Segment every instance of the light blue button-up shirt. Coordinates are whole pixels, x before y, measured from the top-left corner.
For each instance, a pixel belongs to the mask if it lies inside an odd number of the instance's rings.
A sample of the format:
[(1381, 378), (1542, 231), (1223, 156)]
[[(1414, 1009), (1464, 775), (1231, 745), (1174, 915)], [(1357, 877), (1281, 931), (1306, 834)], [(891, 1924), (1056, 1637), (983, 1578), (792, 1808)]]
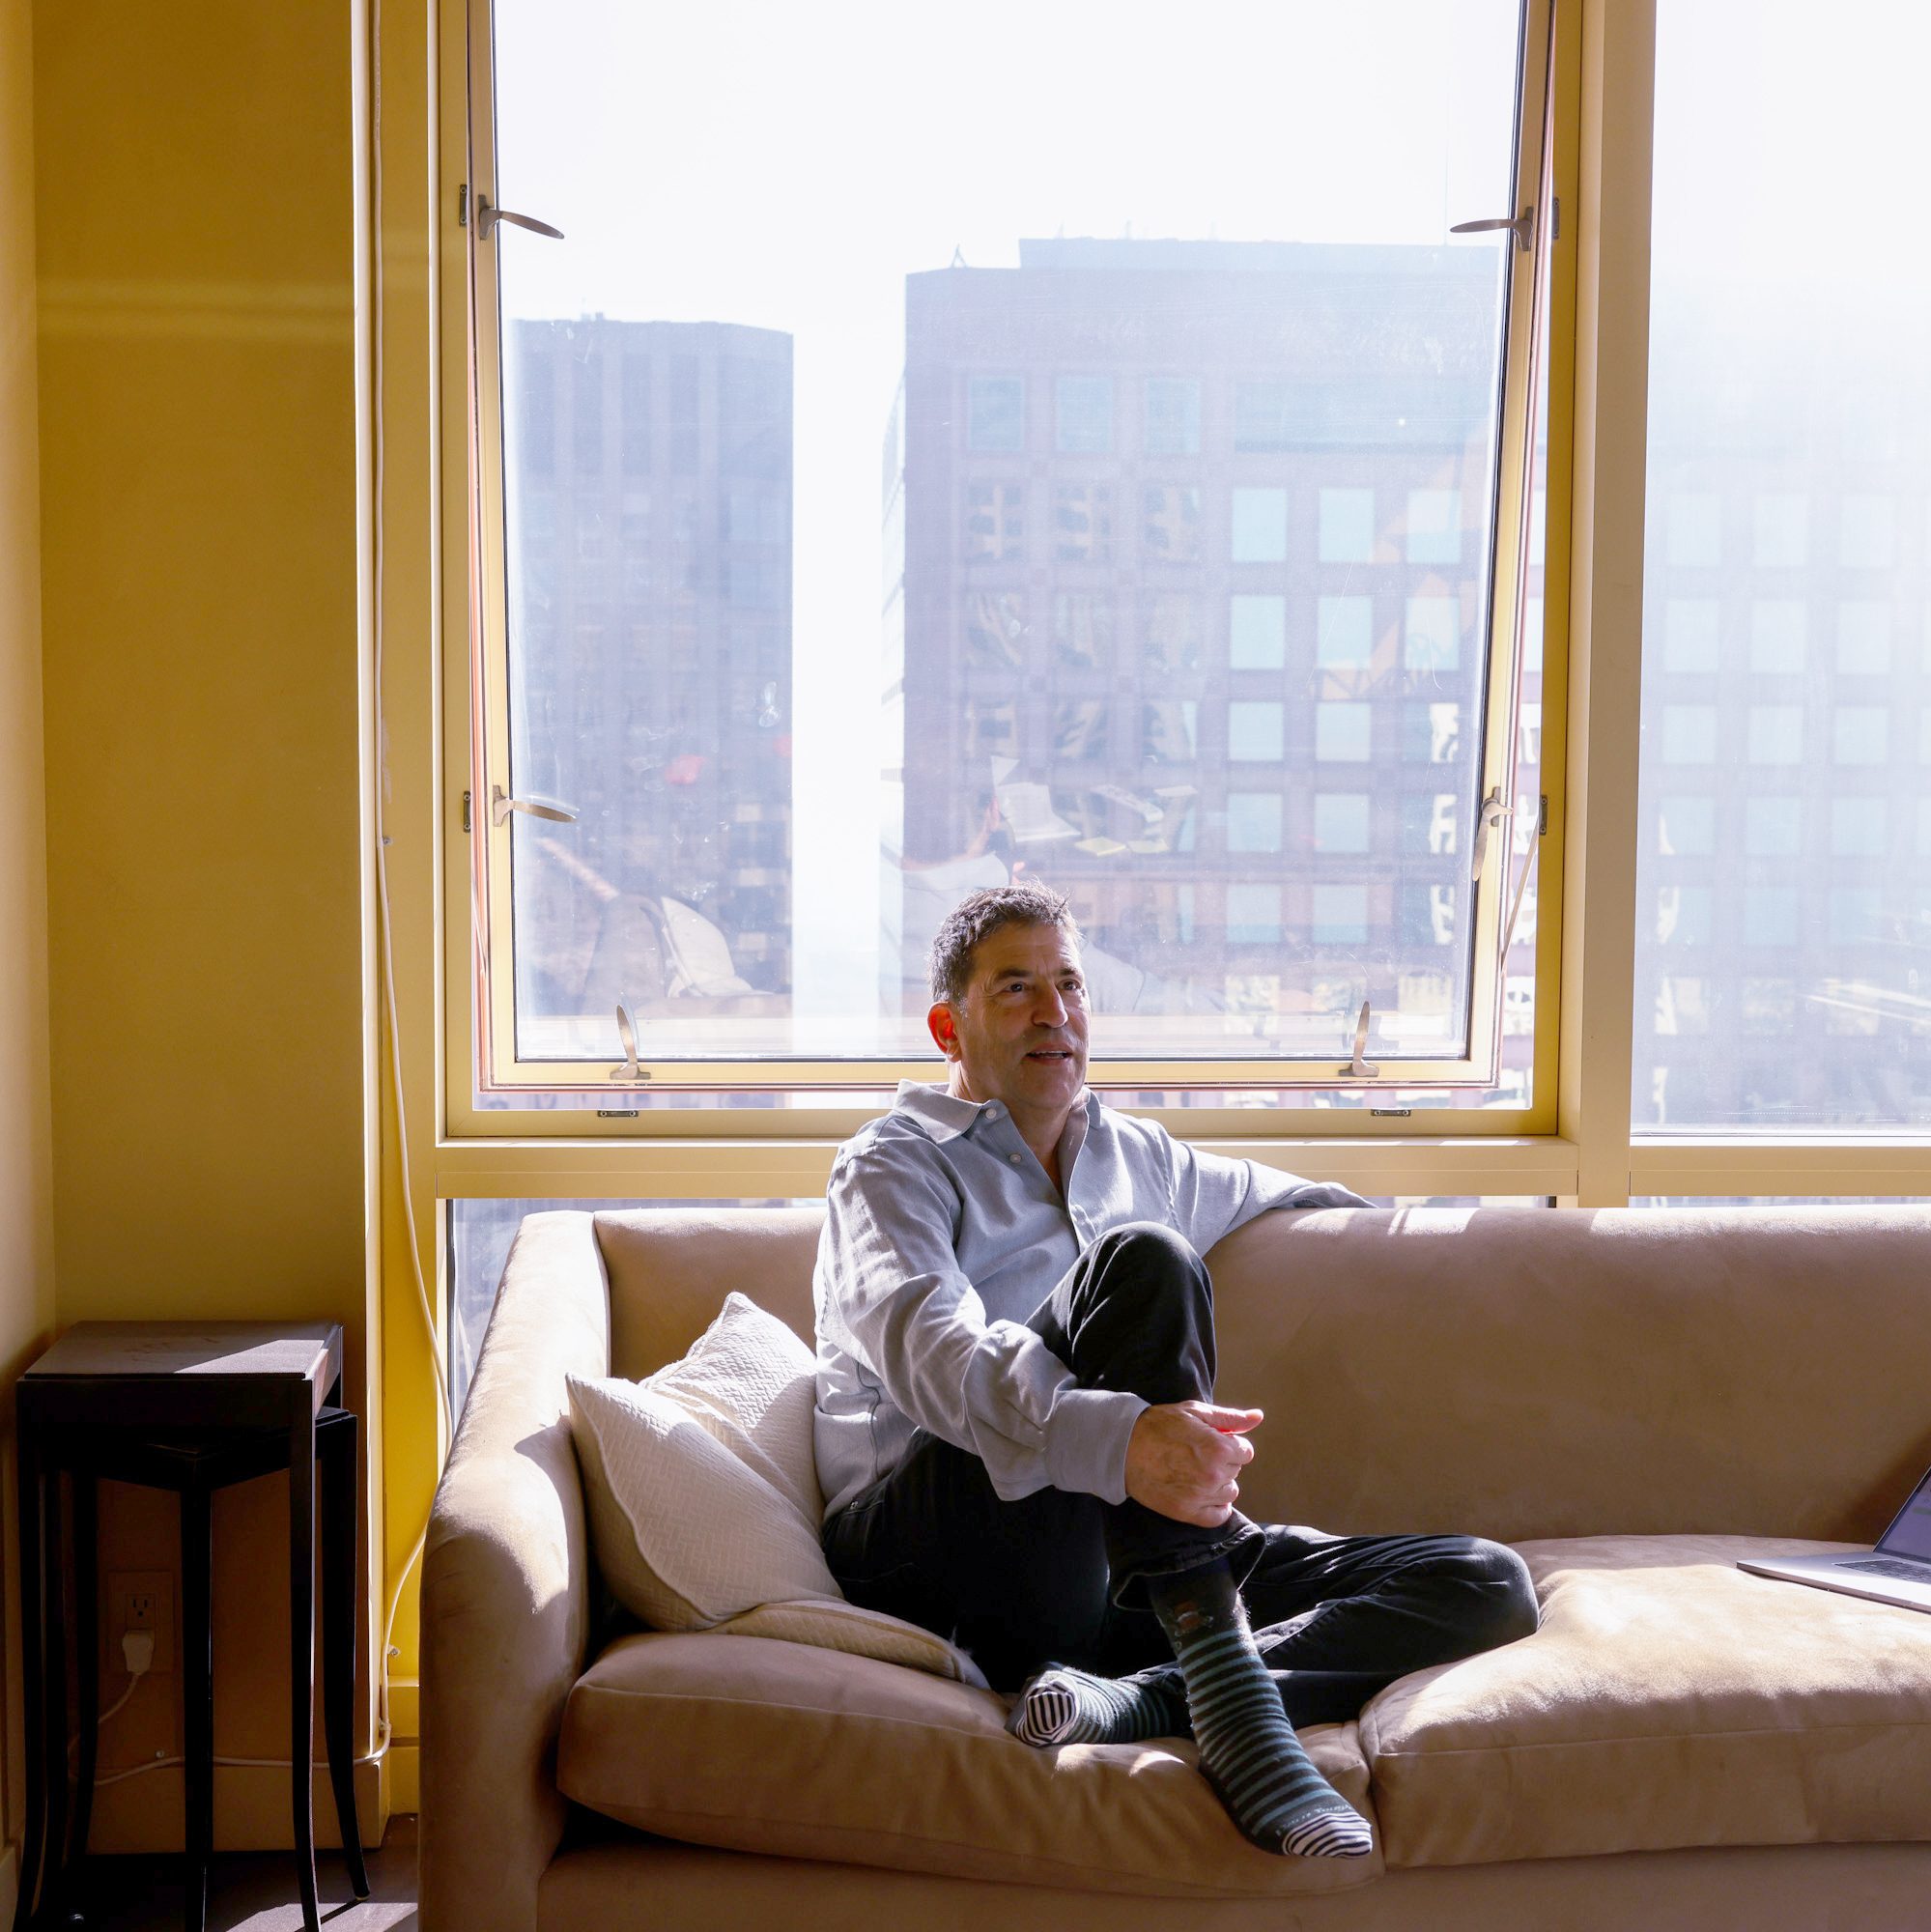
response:
[(813, 1282), (818, 1341), (814, 1452), (830, 1516), (899, 1462), (920, 1427), (980, 1458), (999, 1495), (1011, 1500), (1049, 1486), (1123, 1501), (1127, 1441), (1145, 1403), (1130, 1392), (1079, 1389), (1069, 1370), (1025, 1323), (1093, 1239), (1127, 1222), (1153, 1221), (1179, 1232), (1199, 1253), (1266, 1209), (1363, 1205), (1350, 1190), (1191, 1149), (1152, 1122), (1107, 1108), (1090, 1092), (1073, 1109), (1057, 1151), (1064, 1194), (1023, 1140), (1004, 1104), (957, 1099), (941, 1087), (902, 1083), (890, 1113), (862, 1129), (836, 1157)]

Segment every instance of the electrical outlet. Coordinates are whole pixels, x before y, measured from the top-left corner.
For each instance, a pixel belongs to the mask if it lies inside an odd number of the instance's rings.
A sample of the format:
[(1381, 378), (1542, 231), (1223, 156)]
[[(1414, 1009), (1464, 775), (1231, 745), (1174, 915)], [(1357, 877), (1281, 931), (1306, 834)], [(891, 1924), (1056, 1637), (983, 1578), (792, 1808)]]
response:
[(112, 1573), (107, 1579), (107, 1613), (102, 1635), (106, 1670), (126, 1672), (120, 1639), (128, 1631), (152, 1632), (156, 1641), (150, 1674), (173, 1672), (174, 1663), (173, 1577), (168, 1573)]

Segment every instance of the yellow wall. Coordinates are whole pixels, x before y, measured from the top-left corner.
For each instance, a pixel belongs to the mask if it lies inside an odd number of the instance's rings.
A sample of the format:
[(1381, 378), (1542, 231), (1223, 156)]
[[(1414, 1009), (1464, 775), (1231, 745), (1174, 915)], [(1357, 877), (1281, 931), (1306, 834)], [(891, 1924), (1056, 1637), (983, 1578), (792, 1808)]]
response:
[[(31, 69), (30, 18), (26, 0), (0, 0), (0, 1388), (6, 1389), (50, 1333), (54, 1309), (54, 1219), (50, 1160), (46, 972), (47, 908), (43, 781)], [(23, 1824), (18, 1728), (17, 1601), (12, 1529), (14, 1477), (10, 1393), (0, 1422), (0, 1519), (8, 1523), (4, 1606), (6, 1670), (0, 1685), (0, 1735), (5, 1741), (0, 1815), (9, 1851), (0, 1866), (0, 1923), (12, 1919), (15, 1880), (12, 1850)]]
[[(44, 0), (34, 17), (34, 137), (40, 287), (40, 441), (54, 1228), (60, 1321), (127, 1317), (334, 1317), (349, 1331), (351, 1404), (361, 1409), (366, 1289), (355, 328), (354, 12), (339, 0), (215, 0), (164, 8), (145, 0)], [(216, 1518), (216, 1752), (268, 1758), (287, 1751), (282, 1494), (270, 1480), (223, 1496)], [(111, 1787), (96, 1810), (99, 1848), (179, 1842), (180, 1779), (166, 1770)], [(151, 1492), (119, 1492), (103, 1501), (103, 1570), (174, 1566), (175, 1506)], [(102, 1737), (104, 1768), (179, 1747), (176, 1678), (145, 1685)], [(232, 1777), (217, 1793), (217, 1834), (249, 1836)], [(10, 842), (26, 821), (0, 808)]]

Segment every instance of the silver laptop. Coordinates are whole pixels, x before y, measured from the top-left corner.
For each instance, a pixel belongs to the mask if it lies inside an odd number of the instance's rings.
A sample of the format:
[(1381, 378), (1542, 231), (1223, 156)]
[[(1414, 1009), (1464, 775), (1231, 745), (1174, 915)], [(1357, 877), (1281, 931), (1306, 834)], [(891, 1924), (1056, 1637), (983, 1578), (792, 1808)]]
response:
[(1822, 1556), (1739, 1560), (1739, 1567), (1746, 1571), (1931, 1612), (1931, 1472), (1926, 1472), (1872, 1551)]

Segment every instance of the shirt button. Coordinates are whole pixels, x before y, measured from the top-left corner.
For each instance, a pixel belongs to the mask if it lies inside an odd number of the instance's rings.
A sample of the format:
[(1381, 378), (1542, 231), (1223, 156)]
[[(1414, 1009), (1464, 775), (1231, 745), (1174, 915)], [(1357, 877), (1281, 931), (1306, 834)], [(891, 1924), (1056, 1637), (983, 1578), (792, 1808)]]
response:
[(1016, 1165), (1021, 1163), (1023, 1159), (1023, 1155), (1015, 1152), (1008, 1156), (1009, 1163)]
[(1000, 1117), (1001, 1109), (997, 1103), (987, 1104), (984, 1110), (986, 1120), (996, 1120)]

